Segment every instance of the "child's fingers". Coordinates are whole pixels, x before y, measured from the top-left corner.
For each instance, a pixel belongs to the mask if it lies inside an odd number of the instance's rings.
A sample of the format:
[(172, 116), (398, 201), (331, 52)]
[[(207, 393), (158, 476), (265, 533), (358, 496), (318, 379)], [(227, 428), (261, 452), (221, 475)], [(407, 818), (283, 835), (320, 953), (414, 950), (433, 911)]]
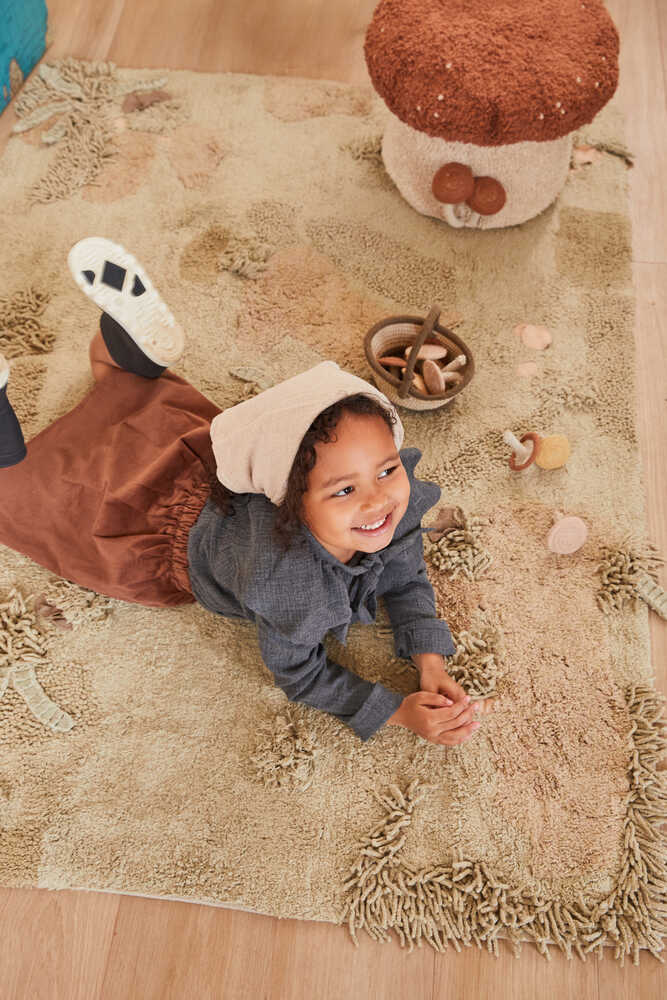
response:
[(471, 723), (453, 730), (445, 730), (440, 733), (437, 738), (437, 742), (442, 745), (459, 745), (465, 742), (469, 739), (477, 732), (481, 725), (480, 721), (474, 721)]
[(448, 730), (453, 730), (465, 725), (470, 722), (475, 721), (472, 706), (456, 702), (453, 706), (440, 709), (436, 709), (433, 713), (433, 722), (441, 727), (441, 731)]
[(424, 691), (419, 693), (419, 704), (423, 706), (435, 708), (442, 708), (447, 704), (451, 704), (451, 702), (443, 695), (437, 692), (430, 692)]
[(471, 713), (473, 707), (471, 704), (464, 701), (457, 701), (450, 706), (443, 710), (446, 714), (446, 718), (449, 720), (455, 720), (459, 717), (464, 715), (466, 712)]

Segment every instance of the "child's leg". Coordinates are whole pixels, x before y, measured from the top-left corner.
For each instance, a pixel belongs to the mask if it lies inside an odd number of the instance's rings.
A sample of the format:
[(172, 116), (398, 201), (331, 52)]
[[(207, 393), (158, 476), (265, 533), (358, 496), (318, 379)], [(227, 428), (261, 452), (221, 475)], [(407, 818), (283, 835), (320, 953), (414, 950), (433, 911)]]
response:
[(179, 376), (167, 370), (161, 378), (145, 379), (121, 369), (110, 355), (99, 331), (91, 343), (91, 359), (96, 380), (86, 398), (28, 442), (26, 459), (0, 471), (0, 543), (22, 553), (63, 578), (109, 596), (153, 606), (177, 605), (191, 601), (187, 570), (187, 535), (209, 493), (208, 478), (215, 466), (210, 437), (210, 423), (220, 409)]
[(104, 312), (100, 320), (100, 330), (92, 340), (89, 348), (91, 367), (94, 378), (98, 381), (111, 371), (120, 369), (150, 379), (158, 378), (166, 370), (166, 366), (160, 366), (145, 355), (123, 328)]
[(105, 312), (100, 319), (100, 328), (103, 340), (112, 359), (120, 367), (128, 371), (146, 378), (157, 378), (164, 372), (167, 366), (158, 364), (149, 358), (141, 349), (124, 328)]
[(5, 469), (17, 464), (26, 457), (26, 449), (24, 439), (18, 420), (7, 396), (7, 390), (9, 367), (5, 358), (0, 354), (0, 469)]
[(103, 338), (111, 356), (118, 366), (147, 378), (155, 378), (180, 357), (184, 346), (183, 332), (143, 269), (136, 259), (121, 246), (103, 238), (91, 237), (78, 242), (69, 252), (68, 263), (72, 274), (80, 289), (102, 310), (101, 329)]

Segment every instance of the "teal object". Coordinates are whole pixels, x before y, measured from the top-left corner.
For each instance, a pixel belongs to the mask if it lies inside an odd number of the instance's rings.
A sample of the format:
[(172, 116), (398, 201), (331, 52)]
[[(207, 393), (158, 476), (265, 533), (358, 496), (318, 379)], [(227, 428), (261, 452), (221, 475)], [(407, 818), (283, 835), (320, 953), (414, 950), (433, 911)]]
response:
[(14, 61), (18, 66), (24, 80), (45, 52), (47, 22), (48, 14), (45, 0), (0, 0), (0, 113), (11, 100), (12, 82), (15, 86), (19, 78)]

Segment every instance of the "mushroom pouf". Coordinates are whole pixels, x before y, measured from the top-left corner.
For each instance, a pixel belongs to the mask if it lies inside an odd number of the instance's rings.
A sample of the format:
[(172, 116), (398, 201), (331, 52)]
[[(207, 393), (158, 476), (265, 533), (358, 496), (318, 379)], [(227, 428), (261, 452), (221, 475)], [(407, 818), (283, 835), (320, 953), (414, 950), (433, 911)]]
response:
[(420, 213), (440, 218), (457, 227), (494, 228), (518, 224), (542, 212), (561, 191), (569, 171), (573, 131), (592, 120), (615, 92), (618, 76), (619, 36), (602, 0), (380, 0), (366, 34), (365, 53), (371, 81), (393, 114), (383, 137), (382, 152), (385, 167), (405, 199)]

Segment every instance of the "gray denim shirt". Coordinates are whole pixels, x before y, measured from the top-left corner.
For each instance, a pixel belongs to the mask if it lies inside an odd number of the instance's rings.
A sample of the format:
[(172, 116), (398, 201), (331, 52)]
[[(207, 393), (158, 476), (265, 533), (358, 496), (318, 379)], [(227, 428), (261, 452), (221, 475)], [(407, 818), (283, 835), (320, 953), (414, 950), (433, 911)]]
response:
[(304, 525), (286, 553), (272, 534), (276, 507), (262, 494), (238, 494), (233, 516), (225, 517), (209, 499), (189, 535), (188, 553), (191, 587), (196, 600), (209, 610), (224, 616), (248, 619), (256, 622), (262, 658), (289, 699), (326, 711), (351, 727), (364, 742), (374, 734), (398, 708), (404, 697), (378, 683), (369, 682), (332, 661), (325, 653), (322, 640), (329, 631), (344, 644), (351, 622), (375, 622), (378, 596), (384, 599), (393, 630), (396, 655), (407, 659), (413, 654), (431, 652), (449, 656), (456, 651), (447, 624), (436, 617), (434, 593), (427, 576), (423, 555), (421, 518), (438, 501), (441, 491), (437, 484), (416, 479), (413, 472), (422, 454), (416, 447), (399, 452), (411, 486), (408, 507), (389, 544), (377, 553), (358, 553), (347, 565), (328, 552)]

